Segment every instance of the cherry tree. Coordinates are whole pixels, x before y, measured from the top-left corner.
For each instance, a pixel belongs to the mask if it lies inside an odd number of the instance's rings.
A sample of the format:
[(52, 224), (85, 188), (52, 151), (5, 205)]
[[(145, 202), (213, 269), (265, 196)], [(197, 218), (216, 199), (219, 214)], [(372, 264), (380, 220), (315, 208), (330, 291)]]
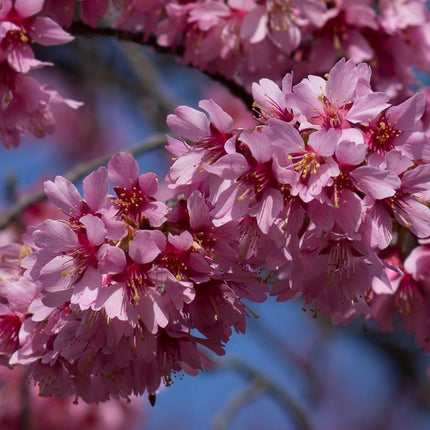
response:
[[(153, 405), (160, 390), (185, 374), (194, 376), (208, 369), (222, 370), (222, 356), (233, 333), (245, 333), (258, 312), (259, 304), (273, 297), (278, 302), (293, 301), (331, 330), (337, 325), (355, 327), (358, 321), (387, 333), (399, 325), (415, 339), (416, 347), (408, 345), (409, 365), (417, 370), (430, 347), (430, 150), (429, 91), (418, 78), (430, 68), (429, 13), (425, 1), (215, 0), (180, 1), (132, 0), (3, 0), (0, 6), (0, 137), (6, 149), (14, 152), (23, 140), (51, 137), (52, 145), (79, 164), (68, 173), (45, 180), (43, 190), (18, 197), (12, 192), (11, 205), (1, 213), (0, 280), (0, 355), (3, 365), (24, 370), (43, 397), (73, 397), (89, 404), (146, 395)], [(113, 87), (141, 102), (142, 119), (158, 132), (131, 150), (115, 141), (97, 111), (102, 109), (90, 94), (96, 81), (103, 81), (102, 91)], [(262, 388), (276, 399), (300, 428), (319, 428), (316, 417), (281, 388), (239, 359), (225, 361), (254, 384), (216, 420), (217, 428), (225, 428), (238, 409)], [(187, 67), (180, 69), (188, 86), (197, 75), (206, 96), (194, 107), (174, 101), (166, 85), (176, 78), (160, 79), (173, 60)], [(137, 156), (163, 146), (163, 153), (171, 157), (165, 178), (140, 169)], [(323, 391), (322, 376), (308, 360), (291, 351), (287, 355), (308, 372), (307, 376)], [(395, 428), (394, 411), (385, 428)], [(393, 362), (404, 364), (404, 358), (391, 354)], [(372, 340), (386, 351), (388, 347), (378, 338)], [(209, 79), (221, 85), (210, 92)], [(390, 348), (404, 349), (393, 341)], [(266, 331), (262, 344), (271, 337)]]

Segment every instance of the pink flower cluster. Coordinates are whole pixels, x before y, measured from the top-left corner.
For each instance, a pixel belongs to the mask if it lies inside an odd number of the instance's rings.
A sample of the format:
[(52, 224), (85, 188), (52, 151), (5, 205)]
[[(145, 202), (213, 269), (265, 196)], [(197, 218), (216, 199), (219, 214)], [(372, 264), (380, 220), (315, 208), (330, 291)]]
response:
[(419, 246), (413, 249), (404, 260), (400, 245), (386, 249), (383, 256), (389, 265), (386, 270), (393, 291), (388, 294), (385, 290), (380, 288), (379, 282), (375, 280), (369, 300), (371, 308), (370, 317), (378, 321), (382, 331), (392, 331), (395, 317), (399, 315), (406, 331), (414, 335), (417, 343), (426, 353), (430, 352), (430, 331), (429, 327), (430, 317), (430, 246)]
[(78, 8), (76, 0), (57, 1), (45, 0), (42, 13), (50, 15), (64, 27), (71, 26), (76, 8), (83, 22), (93, 27), (97, 26), (103, 17), (105, 23), (119, 29), (145, 32), (145, 38), (155, 37), (160, 46), (178, 48), (183, 61), (205, 71), (237, 79), (247, 87), (262, 77), (277, 79), (289, 70), (295, 69), (296, 79), (301, 79), (310, 73), (321, 74), (333, 66), (339, 57), (351, 58), (356, 64), (367, 60), (374, 68), (373, 82), (377, 89), (387, 92), (392, 97), (398, 95), (402, 101), (409, 95), (409, 86), (415, 82), (413, 67), (427, 71), (430, 66), (428, 31), (430, 24), (430, 16), (425, 0), (356, 0), (352, 1), (290, 0), (189, 0), (185, 1), (127, 0), (82, 0)]
[(12, 368), (0, 367), (0, 382), (1, 386), (0, 397), (0, 428), (10, 430), (22, 430), (23, 422), (26, 417), (33, 430), (56, 430), (60, 428), (64, 430), (121, 430), (125, 429), (136, 430), (142, 427), (145, 416), (143, 403), (138, 398), (133, 398), (131, 402), (115, 401), (99, 405), (89, 404), (82, 402), (75, 402), (73, 398), (43, 398), (39, 396), (36, 387), (32, 386), (26, 387), (27, 381), (24, 368), (18, 367)]
[(168, 136), (168, 149), (175, 158), (166, 179), (172, 195), (166, 203), (158, 199), (158, 180), (153, 173), (142, 173), (131, 154), (121, 153), (83, 180), (83, 197), (72, 183), (60, 176), (44, 184), (47, 196), (64, 217), (56, 220), (47, 219), (37, 227), (28, 228), (23, 245), (9, 245), (0, 249), (0, 319), (1, 357), (10, 365), (24, 364), (44, 395), (77, 395), (89, 403), (146, 392), (154, 396), (162, 382), (168, 386), (176, 375), (191, 374), (212, 366), (202, 346), (219, 355), (233, 331), (246, 332), (246, 316), (254, 314), (243, 301), (263, 302), (268, 292), (280, 302), (302, 296), (314, 315), (322, 311), (335, 322), (346, 323), (358, 315), (376, 319), (384, 330), (390, 329), (397, 312), (419, 345), (430, 351), (427, 319), (430, 315), (429, 281), (430, 193), (430, 141), (421, 129), (426, 97), (421, 92), (395, 106), (386, 93), (372, 91), (370, 66), (341, 59), (324, 78), (311, 75), (294, 86), (291, 73), (283, 78), (281, 87), (267, 78), (252, 85), (257, 124), (251, 128), (234, 128), (233, 119), (212, 100), (202, 100), (199, 105), (205, 112), (181, 105), (166, 121), (176, 137)]
[(81, 103), (65, 99), (56, 91), (47, 85), (40, 85), (36, 79), (26, 75), (30, 71), (52, 64), (36, 60), (32, 48), (34, 42), (45, 46), (58, 45), (70, 42), (74, 38), (67, 33), (51, 18), (43, 16), (35, 16), (42, 10), (43, 0), (2, 0), (0, 7), (0, 136), (6, 147), (19, 146), (20, 136), (30, 133), (40, 138), (54, 131), (54, 122), (51, 111), (51, 104), (63, 103), (72, 108), (77, 108)]
[(323, 74), (341, 57), (351, 58), (355, 64), (365, 61), (374, 67), (373, 84), (376, 88), (403, 102), (410, 94), (410, 86), (416, 82), (414, 69), (426, 70), (430, 69), (429, 14), (424, 0), (373, 1), (369, 0), (344, 1), (298, 0), (197, 0), (193, 1), (87, 0), (68, 0), (59, 2), (55, 0), (5, 0), (0, 11), (0, 87), (3, 101), (1, 110), (0, 133), (7, 147), (18, 145), (20, 135), (31, 133), (40, 138), (53, 131), (54, 124), (50, 110), (51, 103), (65, 103), (74, 108), (79, 106), (76, 102), (63, 99), (53, 90), (26, 76), (27, 71), (47, 65), (34, 58), (31, 42), (49, 45), (68, 43), (73, 38), (59, 26), (70, 27), (75, 16), (91, 27), (97, 27), (101, 21), (114, 28), (129, 31), (144, 31), (146, 40), (153, 37), (160, 46), (175, 49), (183, 61), (205, 71), (234, 79), (247, 88), (251, 87), (252, 82), (264, 77), (276, 80), (288, 70), (294, 69), (296, 80), (302, 79), (310, 73)]
[[(158, 187), (157, 179), (153, 173), (139, 174), (138, 164), (130, 154), (120, 153), (112, 158), (107, 168), (99, 168), (83, 181), (83, 199), (73, 184), (61, 176), (44, 186), (49, 200), (63, 212), (65, 219), (45, 221), (28, 233), (25, 247), (3, 252), (5, 270), (13, 270), (1, 284), (5, 291), (4, 315), (0, 332), (5, 341), (3, 354), (10, 357), (9, 365), (21, 364), (27, 365), (32, 378), (37, 381), (42, 395), (76, 395), (88, 402), (104, 401), (112, 397), (127, 397), (132, 394), (155, 393), (163, 380), (168, 386), (175, 375), (185, 373), (195, 375), (200, 370), (211, 367), (211, 361), (199, 347), (203, 346), (220, 355), (232, 331), (244, 332), (248, 309), (242, 300), (264, 301), (267, 288), (248, 263), (240, 259), (234, 245), (234, 229), (214, 227), (201, 193), (197, 191), (186, 201), (178, 199), (168, 206), (155, 198)], [(18, 299), (25, 304), (23, 311), (9, 294), (12, 279), (20, 290), (27, 291)], [(111, 183), (116, 196), (107, 194)], [(10, 253), (12, 260), (6, 267)]]
[(276, 80), (290, 70), (295, 70), (295, 79), (301, 79), (310, 74), (324, 74), (341, 57), (351, 58), (356, 64), (366, 61), (374, 67), (373, 83), (377, 89), (388, 92), (391, 97), (398, 95), (403, 100), (408, 96), (410, 85), (415, 82), (412, 66), (428, 71), (430, 65), (428, 32), (430, 15), (424, 0), (387, 1), (357, 0), (353, 1), (287, 0), (228, 0), (199, 0), (183, 2), (158, 2), (158, 9), (145, 9), (146, 20), (158, 19), (154, 32), (161, 46), (178, 46), (184, 49), (183, 60), (203, 70), (235, 78), (249, 88), (254, 81), (264, 77)]
[[(391, 1), (357, 0), (353, 1), (289, 0), (215, 0), (169, 1), (112, 0), (110, 9), (108, 0), (83, 0), (80, 9), (82, 21), (94, 27), (110, 12), (108, 20), (114, 27), (126, 30), (145, 31), (145, 37), (155, 36), (160, 45), (183, 49), (183, 60), (201, 69), (229, 77), (239, 77), (240, 82), (248, 86), (254, 81), (264, 77), (280, 78), (289, 69), (295, 69), (296, 78), (301, 79), (310, 73), (321, 74), (333, 66), (337, 59), (344, 56), (352, 59), (356, 63), (367, 61), (375, 67), (374, 83), (379, 90), (387, 91), (392, 96), (399, 94), (402, 99), (406, 98), (411, 84), (415, 81), (412, 66), (428, 71), (430, 64), (428, 33), (430, 22), (425, 0), (397, 0)], [(45, 0), (44, 12), (52, 16), (64, 26), (71, 25), (76, 0), (68, 0), (60, 3), (53, 0)]]
[(372, 292), (372, 284), (378, 283), (377, 293), (391, 294), (395, 291), (385, 269), (391, 266), (380, 257), (379, 252), (406, 235), (413, 241), (430, 236), (430, 210), (428, 206), (430, 185), (430, 142), (422, 131), (421, 119), (425, 106), (425, 96), (419, 93), (398, 105), (389, 105), (387, 94), (373, 91), (370, 86), (371, 70), (366, 64), (357, 64), (343, 59), (336, 64), (325, 78), (312, 75), (293, 86), (290, 73), (284, 77), (281, 88), (266, 78), (253, 85), (254, 105), (260, 124), (252, 129), (231, 130), (232, 119), (212, 101), (201, 101), (200, 106), (207, 114), (183, 105), (167, 118), (168, 125), (180, 138), (169, 137), (168, 150), (176, 157), (168, 176), (168, 182), (177, 195), (190, 196), (197, 191), (203, 195), (214, 225), (219, 228), (238, 222), (238, 240), (242, 255), (268, 274), (272, 288), (271, 293), (281, 301), (302, 295), (316, 313), (320, 311), (332, 317), (333, 321), (346, 321), (357, 314), (369, 315), (368, 295)]

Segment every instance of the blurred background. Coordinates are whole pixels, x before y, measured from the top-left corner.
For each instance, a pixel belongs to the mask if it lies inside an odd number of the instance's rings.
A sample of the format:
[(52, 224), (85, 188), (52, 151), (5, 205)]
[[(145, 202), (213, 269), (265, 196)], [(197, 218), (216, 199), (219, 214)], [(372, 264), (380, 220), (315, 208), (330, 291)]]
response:
[[(147, 430), (254, 429), (383, 430), (430, 429), (430, 359), (415, 346), (413, 338), (398, 328), (392, 334), (382, 334), (374, 322), (358, 320), (348, 326), (333, 326), (323, 315), (313, 318), (312, 312), (303, 310), (304, 303), (298, 300), (280, 304), (270, 297), (265, 303), (249, 305), (258, 317), (250, 319), (246, 335), (233, 335), (226, 349), (226, 357), (216, 358), (215, 369), (197, 377), (185, 376), (159, 392), (153, 408), (146, 397), (132, 399), (130, 404), (113, 402), (99, 406), (73, 405), (73, 399), (57, 401), (37, 397), (36, 390), (23, 384), (23, 375), (17, 371), (1, 370), (2, 388), (0, 392), (0, 429), (143, 429)], [(159, 175), (161, 184), (170, 164), (170, 155), (163, 148), (163, 136), (167, 132), (165, 118), (181, 103), (196, 108), (200, 99), (212, 98), (235, 119), (237, 127), (250, 127), (254, 122), (252, 115), (241, 101), (232, 97), (224, 87), (195, 70), (179, 65), (173, 57), (153, 53), (141, 47), (109, 38), (77, 39), (73, 44), (47, 49), (38, 48), (37, 57), (55, 63), (55, 68), (46, 68), (37, 76), (40, 81), (50, 83), (66, 97), (85, 102), (76, 112), (61, 106), (54, 113), (58, 131), (41, 141), (34, 138), (24, 139), (20, 147), (12, 150), (0, 149), (0, 204), (4, 214), (22, 198), (40, 196), (43, 181), (59, 175), (88, 173), (88, 162), (100, 163), (114, 152), (134, 149), (142, 171), (152, 171)], [(3, 232), (2, 240), (10, 240), (13, 232), (20, 233), (25, 226), (35, 224), (56, 212), (42, 201), (27, 208), (20, 215), (8, 218), (8, 233)], [(148, 142), (154, 146), (147, 150)]]

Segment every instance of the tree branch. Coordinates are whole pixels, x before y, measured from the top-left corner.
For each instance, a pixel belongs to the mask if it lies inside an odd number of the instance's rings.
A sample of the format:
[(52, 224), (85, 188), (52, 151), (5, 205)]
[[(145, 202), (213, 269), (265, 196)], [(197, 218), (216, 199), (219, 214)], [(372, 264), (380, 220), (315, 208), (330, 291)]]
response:
[[(150, 47), (157, 52), (163, 54), (168, 54), (173, 55), (178, 58), (182, 58), (184, 51), (184, 46), (167, 47), (161, 46), (157, 43), (156, 37), (152, 35), (148, 36), (143, 32), (134, 32), (106, 27), (93, 28), (81, 22), (74, 22), (68, 30), (74, 35), (89, 37), (95, 37), (102, 36), (115, 37), (120, 40), (131, 41), (141, 45)], [(244, 101), (247, 106), (251, 107), (253, 101), (252, 96), (248, 93), (244, 87), (233, 80), (228, 79), (221, 75), (202, 70), (199, 70), (208, 76), (212, 79), (222, 84), (229, 89), (232, 94)], [(186, 65), (190, 67), (194, 66)]]
[(176, 107), (181, 103), (171, 94), (167, 92), (167, 88), (160, 79), (158, 71), (144, 50), (135, 44), (129, 43), (122, 43), (121, 50), (125, 58), (129, 63), (135, 75), (138, 85), (135, 85), (135, 94), (137, 94), (137, 101), (140, 106), (141, 110), (147, 114), (160, 132), (165, 132), (167, 129), (166, 119), (167, 115), (173, 113)]
[(305, 410), (292, 398), (282, 389), (263, 374), (249, 365), (245, 362), (236, 358), (217, 362), (215, 369), (231, 369), (238, 372), (251, 381), (257, 381), (259, 387), (263, 387), (265, 391), (273, 397), (284, 410), (291, 414), (298, 428), (305, 430), (311, 430), (312, 427), (309, 421)]
[(228, 430), (230, 425), (240, 410), (261, 394), (265, 392), (267, 388), (263, 381), (259, 380), (252, 380), (245, 389), (229, 400), (223, 410), (214, 418), (213, 425), (213, 430)]
[[(10, 225), (13, 222), (19, 219), (20, 214), (27, 208), (46, 199), (46, 193), (42, 190), (35, 193), (21, 198), (13, 205), (2, 213), (0, 215), (0, 230), (4, 229)], [(90, 161), (79, 164), (64, 175), (63, 176), (72, 182), (76, 182), (82, 179), (91, 172), (109, 161), (113, 154), (109, 154)], [(166, 142), (166, 136), (161, 134), (157, 134), (150, 137), (134, 147), (124, 150), (124, 152), (128, 152), (135, 156), (144, 153), (161, 148)]]

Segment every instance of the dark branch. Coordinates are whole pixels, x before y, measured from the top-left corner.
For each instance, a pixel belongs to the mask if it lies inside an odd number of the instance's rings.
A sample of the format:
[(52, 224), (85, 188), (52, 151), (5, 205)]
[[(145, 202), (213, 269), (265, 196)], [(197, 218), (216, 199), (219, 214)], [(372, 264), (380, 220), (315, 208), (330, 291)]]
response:
[(306, 412), (294, 399), (275, 383), (269, 379), (266, 375), (255, 369), (245, 362), (236, 358), (232, 358), (230, 359), (221, 361), (217, 361), (215, 369), (229, 369), (236, 371), (248, 380), (258, 382), (258, 386), (271, 395), (274, 400), (276, 400), (281, 407), (290, 414), (296, 423), (298, 428), (305, 430), (311, 430), (312, 428)]
[[(183, 46), (167, 47), (160, 46), (157, 42), (156, 38), (152, 35), (148, 36), (143, 32), (134, 32), (111, 28), (109, 27), (93, 28), (81, 22), (75, 22), (68, 30), (74, 35), (89, 37), (94, 37), (103, 36), (114, 37), (120, 40), (134, 42), (138, 44), (150, 47), (155, 51), (162, 54), (169, 54), (181, 59), (185, 51)], [(248, 93), (244, 87), (236, 82), (219, 74), (200, 70), (204, 74), (228, 88), (233, 95), (241, 99), (247, 106), (251, 107), (253, 102), (252, 96)], [(194, 67), (190, 65), (186, 65), (189, 67)]]
[[(8, 226), (13, 222), (18, 220), (21, 213), (27, 208), (46, 199), (46, 193), (42, 190), (35, 193), (21, 198), (7, 210), (0, 214), (0, 231)], [(81, 164), (80, 164), (65, 174), (64, 177), (73, 182), (77, 182), (82, 179), (94, 170), (108, 162), (113, 154), (109, 154)], [(136, 156), (137, 155), (161, 148), (166, 142), (166, 136), (158, 134), (150, 137), (138, 145), (132, 148), (126, 149), (124, 151)]]

